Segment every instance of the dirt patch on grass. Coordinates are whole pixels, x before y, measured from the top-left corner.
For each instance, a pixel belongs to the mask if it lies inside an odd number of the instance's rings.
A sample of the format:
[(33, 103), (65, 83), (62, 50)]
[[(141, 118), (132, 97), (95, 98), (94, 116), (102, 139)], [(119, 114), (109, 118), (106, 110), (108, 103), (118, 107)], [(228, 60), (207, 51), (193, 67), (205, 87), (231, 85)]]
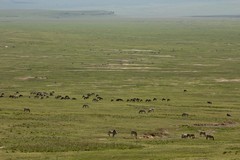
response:
[(23, 81), (36, 79), (40, 80), (44, 80), (48, 78), (45, 76), (34, 76), (36, 77), (31, 76), (27, 76), (25, 77), (17, 77), (16, 79)]
[(168, 137), (169, 136), (169, 132), (165, 129), (161, 128), (159, 129), (158, 129), (155, 131), (150, 131), (143, 134), (143, 136), (138, 137), (141, 139), (152, 139), (159, 138)]
[(24, 81), (26, 80), (30, 80), (36, 78), (31, 76), (27, 76), (25, 77), (20, 77), (16, 78), (16, 79)]
[(233, 82), (240, 82), (240, 78), (235, 79), (231, 79), (219, 78), (221, 79), (216, 79), (215, 81), (220, 83)]
[(238, 123), (234, 122), (229, 121), (229, 122), (215, 123), (204, 123), (194, 124), (194, 126), (207, 127), (233, 127), (237, 125), (237, 124)]

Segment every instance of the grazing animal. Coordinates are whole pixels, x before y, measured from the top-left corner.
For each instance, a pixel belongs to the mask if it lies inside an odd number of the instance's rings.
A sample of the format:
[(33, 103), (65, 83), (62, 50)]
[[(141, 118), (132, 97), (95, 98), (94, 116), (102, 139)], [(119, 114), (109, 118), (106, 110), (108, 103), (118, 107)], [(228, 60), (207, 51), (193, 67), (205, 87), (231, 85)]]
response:
[(134, 136), (137, 140), (137, 132), (135, 131), (131, 131), (131, 136)]
[(212, 104), (212, 102), (211, 101), (207, 101), (208, 104)]
[(95, 98), (91, 101), (94, 102), (98, 102), (99, 100)]
[(170, 99), (167, 99), (167, 101), (170, 101)]
[(151, 99), (146, 99), (145, 102), (151, 102)]
[(145, 110), (139, 110), (139, 114), (143, 113), (147, 113), (146, 112)]
[(115, 100), (119, 102), (121, 101), (122, 103), (123, 99), (118, 98), (118, 99)]
[(210, 139), (214, 140), (214, 136), (210, 135), (206, 135), (206, 140)]
[(81, 107), (84, 108), (89, 108), (89, 105), (85, 104)]
[(149, 110), (148, 108), (148, 113), (153, 112), (154, 112), (154, 108), (150, 108)]
[(162, 97), (162, 101), (165, 101), (167, 99), (163, 98)]
[(186, 88), (185, 90), (184, 88), (184, 92), (187, 92)]
[(188, 138), (195, 139), (195, 135), (193, 134), (183, 134), (182, 133), (181, 138)]
[(30, 114), (30, 109), (28, 108), (24, 108), (24, 112), (29, 112)]
[(188, 134), (183, 134), (182, 133), (181, 138), (188, 138)]
[(108, 131), (108, 134), (110, 138), (111, 134), (113, 138), (117, 133), (117, 131), (115, 129), (113, 130)]
[(157, 101), (157, 98), (153, 98), (153, 101)]
[(231, 117), (231, 114), (227, 113), (227, 116), (230, 117)]
[(184, 113), (183, 112), (182, 117), (188, 117), (190, 115), (188, 113)]
[(187, 137), (190, 138), (195, 139), (195, 135), (193, 134), (187, 134)]
[(206, 136), (206, 132), (204, 131), (200, 131), (199, 135), (202, 136)]

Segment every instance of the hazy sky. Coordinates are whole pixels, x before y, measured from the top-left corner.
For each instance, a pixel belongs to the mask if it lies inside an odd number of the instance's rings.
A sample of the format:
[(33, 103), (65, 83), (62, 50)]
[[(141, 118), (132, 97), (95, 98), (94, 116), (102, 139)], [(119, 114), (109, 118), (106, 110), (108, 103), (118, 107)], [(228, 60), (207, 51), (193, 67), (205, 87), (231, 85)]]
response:
[(93, 9), (102, 10), (108, 10), (115, 11), (117, 15), (137, 17), (171, 17), (180, 16), (203, 15), (223, 15), (240, 14), (240, 0), (0, 0), (0, 9), (43, 9), (66, 10), (89, 10)]

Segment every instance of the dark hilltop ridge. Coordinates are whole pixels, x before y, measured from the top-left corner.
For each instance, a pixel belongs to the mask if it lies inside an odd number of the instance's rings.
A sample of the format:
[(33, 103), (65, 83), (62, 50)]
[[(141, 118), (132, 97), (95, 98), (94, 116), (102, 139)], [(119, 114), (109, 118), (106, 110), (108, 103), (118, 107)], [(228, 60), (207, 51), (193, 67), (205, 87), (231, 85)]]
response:
[(114, 16), (116, 12), (112, 11), (100, 10), (81, 10), (77, 11), (67, 10), (1, 10), (0, 13), (0, 18), (58, 18), (56, 19), (63, 18), (78, 18), (88, 16)]
[(197, 18), (240, 18), (240, 15), (198, 15), (194, 16), (190, 16), (192, 17)]

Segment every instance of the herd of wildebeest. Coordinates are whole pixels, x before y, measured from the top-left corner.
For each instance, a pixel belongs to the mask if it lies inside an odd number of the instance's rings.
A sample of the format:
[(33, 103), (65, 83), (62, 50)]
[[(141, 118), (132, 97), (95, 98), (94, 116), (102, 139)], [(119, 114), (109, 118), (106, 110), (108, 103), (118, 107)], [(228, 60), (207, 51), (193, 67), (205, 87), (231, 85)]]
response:
[[(77, 100), (77, 98), (69, 96), (70, 95), (56, 95), (55, 91), (47, 92), (33, 91), (27, 96), (25, 96), (18, 91), (14, 93), (7, 96), (5, 93), (0, 93), (0, 98), (9, 98), (16, 99), (25, 97), (29, 98), (40, 99), (47, 99), (52, 97), (56, 99), (57, 100)], [(82, 99), (85, 100), (92, 100), (92, 102), (98, 102), (103, 100), (103, 98), (97, 94), (95, 93), (88, 93), (83, 95), (82, 94)], [(136, 98), (131, 98), (126, 100), (125, 101), (128, 102), (153, 102), (159, 100), (156, 98), (150, 98), (146, 99)], [(200, 137), (204, 137), (207, 139), (214, 140), (214, 136), (204, 131), (200, 131), (199, 134)], [(191, 133), (183, 133), (180, 138), (187, 139), (195, 139), (196, 135)], [(154, 108), (150, 108), (148, 109), (141, 109), (137, 112), (140, 114), (144, 114), (154, 112)], [(109, 137), (116, 137), (114, 136), (118, 133), (114, 128), (113, 130), (109, 130), (107, 133)], [(130, 135), (137, 139), (138, 137), (137, 131), (131, 130)], [(114, 102), (124, 102), (124, 101), (124, 99), (120, 98), (115, 98), (117, 99), (112, 99), (109, 101)], [(29, 113), (31, 112), (30, 108), (26, 107), (22, 110)], [(161, 98), (161, 101), (165, 101), (168, 102), (171, 100), (168, 98)], [(182, 113), (181, 117), (187, 117), (190, 115), (187, 113)], [(89, 108), (89, 104), (84, 104), (83, 103), (82, 108)], [(144, 138), (154, 138), (153, 136), (143, 135)], [(212, 102), (207, 100), (207, 104), (212, 104)], [(228, 112), (226, 116), (231, 116)], [(185, 93), (188, 90), (184, 90)]]

